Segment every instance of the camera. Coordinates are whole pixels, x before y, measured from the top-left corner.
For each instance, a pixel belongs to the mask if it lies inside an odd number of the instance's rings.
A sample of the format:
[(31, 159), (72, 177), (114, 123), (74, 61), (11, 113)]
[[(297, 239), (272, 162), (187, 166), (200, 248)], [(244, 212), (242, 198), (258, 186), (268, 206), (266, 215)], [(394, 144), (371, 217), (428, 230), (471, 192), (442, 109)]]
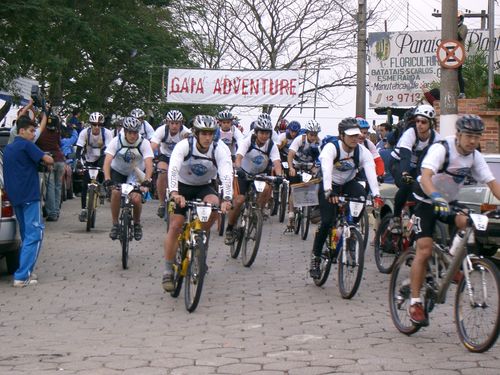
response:
[(35, 106), (39, 108), (44, 109), (45, 105), (45, 99), (38, 85), (32, 85), (31, 90), (31, 97)]

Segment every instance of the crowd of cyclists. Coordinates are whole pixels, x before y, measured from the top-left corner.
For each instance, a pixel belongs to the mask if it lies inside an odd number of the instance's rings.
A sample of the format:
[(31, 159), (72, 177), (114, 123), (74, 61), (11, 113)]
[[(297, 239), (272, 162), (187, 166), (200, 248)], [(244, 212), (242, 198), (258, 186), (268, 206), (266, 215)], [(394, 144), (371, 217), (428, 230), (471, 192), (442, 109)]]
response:
[[(220, 208), (220, 213), (227, 215), (224, 244), (230, 246), (235, 242), (235, 227), (251, 181), (247, 177), (261, 174), (279, 176), (291, 185), (302, 183), (298, 170), (309, 164), (307, 172), (317, 178), (320, 221), (311, 247), (310, 278), (317, 279), (320, 275), (321, 253), (329, 232), (337, 218), (337, 204), (342, 197), (365, 199), (371, 195), (375, 209), (383, 204), (378, 187), (389, 172), (397, 185), (391, 231), (397, 233), (401, 231), (400, 213), (405, 202), (413, 197), (418, 203), (415, 209), (416, 257), (412, 266), (410, 318), (415, 325), (424, 326), (429, 324), (419, 295), (425, 272), (425, 263), (431, 254), (433, 229), (437, 219), (464, 229), (466, 217), (452, 210), (460, 186), (470, 177), (489, 186), (493, 194), (500, 199), (500, 188), (478, 148), (485, 126), (480, 117), (473, 115), (461, 115), (456, 122), (456, 135), (442, 138), (436, 130), (436, 115), (433, 106), (422, 104), (405, 116), (405, 126), (399, 138), (391, 141), (392, 127), (388, 124), (380, 125), (374, 140), (370, 139), (370, 125), (364, 118), (346, 117), (337, 124), (338, 136), (319, 136), (322, 129), (318, 121), (311, 119), (302, 124), (281, 119), (275, 127), (268, 113), (260, 113), (246, 133), (236, 117), (226, 109), (215, 116), (200, 114), (187, 122), (180, 110), (169, 110), (156, 130), (146, 121), (144, 111), (134, 108), (127, 117), (116, 119), (113, 130), (104, 127), (104, 115), (98, 112), (90, 113), (87, 127), (82, 128), (75, 143), (76, 153), (74, 167), (89, 166), (102, 168), (101, 186), (109, 193), (112, 219), (110, 238), (116, 240), (119, 234), (120, 184), (126, 182), (140, 184), (140, 191), (133, 196), (133, 236), (136, 241), (142, 238), (141, 213), (144, 193), (154, 189), (158, 199), (157, 216), (165, 217), (169, 200), (175, 203), (163, 244), (165, 265), (162, 277), (162, 288), (169, 293), (174, 289), (174, 262), (179, 234), (183, 225), (186, 201), (198, 199)], [(276, 215), (274, 186), (267, 184), (256, 200), (268, 215)], [(87, 219), (87, 184), (90, 176), (86, 172), (82, 181), (80, 222)], [(291, 195), (288, 201), (287, 229), (294, 226), (294, 203)], [(203, 229), (209, 231), (219, 214), (215, 210)], [(352, 219), (352, 226), (359, 226), (359, 216)]]

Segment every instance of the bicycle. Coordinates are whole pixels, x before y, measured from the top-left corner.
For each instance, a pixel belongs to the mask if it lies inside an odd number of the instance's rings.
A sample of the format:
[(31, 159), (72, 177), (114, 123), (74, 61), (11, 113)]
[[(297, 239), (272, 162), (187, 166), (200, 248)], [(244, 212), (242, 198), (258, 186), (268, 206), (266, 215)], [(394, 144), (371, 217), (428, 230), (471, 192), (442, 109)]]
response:
[[(467, 245), (469, 241), (474, 242), (475, 231), (479, 234), (487, 230), (488, 219), (486, 215), (468, 214), (467, 227), (454, 256), (450, 255), (445, 247), (437, 243), (433, 244), (432, 255), (427, 264), (427, 272), (421, 294), (425, 312), (427, 317), (437, 304), (442, 304), (446, 302), (446, 294), (450, 285), (461, 268), (464, 275), (459, 279), (455, 296), (454, 317), (459, 338), (462, 343), (469, 351), (478, 353), (486, 351), (494, 345), (498, 337), (500, 324), (500, 276), (495, 264), (491, 260), (468, 253)], [(422, 327), (411, 323), (408, 310), (411, 296), (410, 279), (411, 266), (416, 254), (414, 249), (408, 249), (398, 260), (391, 275), (389, 293), (389, 299), (391, 318), (397, 329), (406, 335), (410, 335), (418, 331)]]
[(178, 248), (173, 266), (174, 272), (174, 290), (170, 293), (172, 297), (176, 298), (180, 293), (184, 279), (186, 279), (186, 284), (184, 289), (185, 305), (187, 311), (192, 312), (196, 309), (200, 300), (205, 276), (207, 271), (206, 260), (208, 246), (209, 234), (202, 229), (202, 223), (208, 222), (212, 211), (219, 209), (213, 205), (198, 200), (186, 202), (187, 211), (182, 231), (178, 238), (179, 242)]
[[(285, 215), (288, 210), (288, 197), (290, 192), (289, 187), (288, 181), (285, 180), (280, 186), (278, 191), (279, 203), (277, 201), (278, 207), (278, 218), (280, 223), (283, 223), (285, 219)], [(285, 176), (287, 176), (288, 170), (288, 163), (285, 161), (282, 162), (283, 169), (285, 173)]]
[[(415, 232), (413, 227), (414, 217), (412, 214), (413, 208), (417, 203), (413, 200), (406, 202), (401, 213), (401, 233), (393, 233), (391, 225), (392, 215), (386, 215), (382, 220), (375, 235), (374, 244), (374, 250), (375, 262), (378, 270), (382, 273), (387, 274), (391, 273), (398, 258), (404, 252), (414, 244)], [(435, 231), (433, 237), (435, 241), (445, 246), (447, 241), (446, 230), (444, 224), (438, 221), (435, 227)]]
[(104, 203), (104, 199), (105, 195), (101, 191), (101, 186), (97, 180), (101, 168), (92, 166), (87, 166), (82, 169), (88, 172), (90, 180), (88, 184), (87, 193), (87, 212), (86, 231), (88, 232), (95, 227), (96, 213), (98, 202), (98, 198), (101, 205), (105, 204)]
[[(306, 240), (308, 235), (310, 225), (311, 211), (311, 206), (299, 205), (301, 206), (296, 205), (294, 200), (294, 225), (293, 230), (295, 234), (298, 234), (300, 230), (302, 240)], [(294, 166), (297, 172), (297, 176), (301, 176), (303, 183), (307, 183), (311, 181), (313, 175), (308, 172), (312, 172), (311, 171), (315, 164), (311, 162), (297, 162)], [(294, 190), (292, 185), (292, 187), (292, 193)]]
[(133, 238), (133, 206), (130, 197), (130, 193), (141, 193), (139, 185), (135, 184), (123, 183), (120, 185), (121, 191), (120, 211), (119, 222), (119, 238), (121, 246), (122, 254), (121, 260), (123, 269), (128, 269), (129, 248), (130, 242)]
[(246, 179), (253, 182), (246, 193), (245, 198), (245, 202), (236, 224), (233, 229), (235, 233), (234, 240), (230, 247), (230, 254), (232, 258), (236, 259), (241, 251), (242, 255), (242, 264), (246, 267), (250, 267), (254, 262), (258, 252), (262, 233), (263, 219), (262, 209), (257, 205), (257, 195), (263, 192), (267, 183), (279, 183), (286, 181), (281, 176), (253, 175), (245, 174)]
[(322, 286), (328, 278), (333, 263), (338, 263), (338, 285), (341, 296), (345, 299), (351, 299), (356, 293), (360, 285), (364, 266), (364, 257), (365, 249), (363, 245), (363, 239), (356, 225), (351, 224), (351, 218), (359, 217), (365, 203), (365, 198), (358, 199), (340, 196), (338, 206), (338, 215), (337, 224), (333, 226), (328, 236), (321, 255), (320, 272), (320, 277), (314, 280), (315, 286)]

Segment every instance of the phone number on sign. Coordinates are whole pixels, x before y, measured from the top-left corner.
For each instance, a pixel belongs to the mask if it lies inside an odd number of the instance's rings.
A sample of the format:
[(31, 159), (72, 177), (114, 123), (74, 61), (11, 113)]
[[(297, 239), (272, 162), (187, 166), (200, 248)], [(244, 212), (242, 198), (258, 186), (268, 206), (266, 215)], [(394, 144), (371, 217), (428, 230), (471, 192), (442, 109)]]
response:
[(420, 93), (397, 93), (399, 94), (395, 94), (387, 95), (386, 98), (385, 98), (387, 102), (392, 103), (400, 103), (413, 105), (417, 102), (422, 99), (422, 94)]

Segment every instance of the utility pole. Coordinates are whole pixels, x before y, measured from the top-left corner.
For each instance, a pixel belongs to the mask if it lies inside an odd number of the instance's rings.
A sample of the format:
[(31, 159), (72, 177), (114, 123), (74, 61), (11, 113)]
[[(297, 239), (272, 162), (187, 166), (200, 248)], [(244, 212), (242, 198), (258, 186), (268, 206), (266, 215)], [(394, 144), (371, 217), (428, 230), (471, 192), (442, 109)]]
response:
[(358, 12), (357, 21), (358, 25), (357, 52), (357, 75), (356, 98), (356, 111), (355, 115), (365, 118), (366, 114), (366, 0), (358, 0)]
[(488, 95), (491, 99), (493, 93), (494, 77), (494, 54), (495, 44), (493, 41), (495, 40), (494, 33), (494, 0), (488, 0), (488, 18), (489, 40), (489, 47), (488, 70)]
[[(458, 80), (457, 69), (451, 69), (442, 67), (441, 71), (440, 102), (441, 107), (440, 124), (440, 132), (442, 136), (446, 136), (455, 134), (455, 124), (457, 117), (458, 110), (457, 101)], [(442, 40), (457, 40), (458, 25), (457, 24), (457, 0), (442, 0)]]

